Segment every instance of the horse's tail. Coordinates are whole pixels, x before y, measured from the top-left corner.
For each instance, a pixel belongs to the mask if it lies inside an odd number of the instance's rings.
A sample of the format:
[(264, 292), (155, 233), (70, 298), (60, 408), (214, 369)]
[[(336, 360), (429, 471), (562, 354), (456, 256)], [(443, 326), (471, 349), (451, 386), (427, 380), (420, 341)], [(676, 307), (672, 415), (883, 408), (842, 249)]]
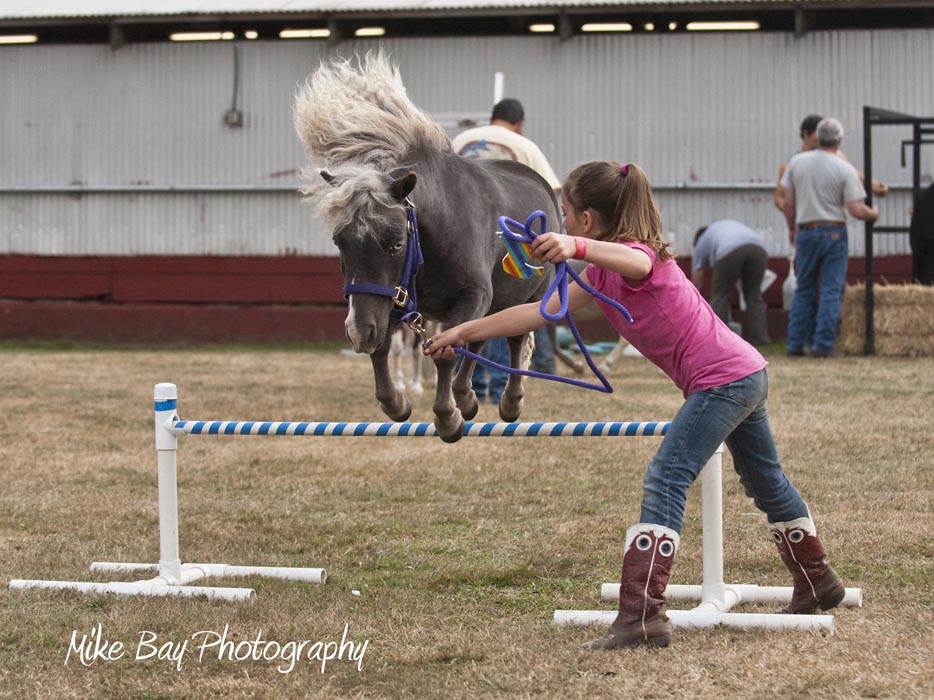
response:
[(329, 165), (352, 163), (368, 164), (383, 169), (394, 167), (413, 149), (422, 146), (444, 151), (450, 149), (450, 141), (443, 129), (410, 101), (398, 70), (381, 50), (375, 53), (367, 53), (356, 68), (348, 60), (338, 59), (322, 64), (297, 92), (292, 114), (296, 130), (310, 156)]

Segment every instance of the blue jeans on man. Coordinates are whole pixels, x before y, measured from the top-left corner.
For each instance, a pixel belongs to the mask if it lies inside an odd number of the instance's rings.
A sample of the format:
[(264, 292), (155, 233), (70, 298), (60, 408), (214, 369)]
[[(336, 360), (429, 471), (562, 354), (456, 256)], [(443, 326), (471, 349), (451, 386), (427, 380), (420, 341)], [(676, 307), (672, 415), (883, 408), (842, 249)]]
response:
[[(491, 403), (499, 404), (508, 379), (508, 372), (476, 363), (472, 377), (472, 387), (481, 403), (487, 396)], [(479, 354), (483, 357), (505, 366), (509, 366), (510, 358), (508, 343), (504, 337), (487, 340)]]
[(765, 368), (735, 382), (689, 395), (673, 420), (658, 450), (650, 462), (643, 479), (643, 495), (640, 522), (660, 525), (681, 532), (688, 487), (694, 482), (702, 469), (721, 443), (725, 443), (733, 458), (734, 468), (747, 495), (753, 499), (757, 508), (766, 514), (769, 523), (786, 522), (809, 516), (807, 506), (782, 470), (767, 413), (768, 377)]
[(842, 296), (846, 280), (848, 249), (847, 229), (845, 224), (830, 224), (811, 227), (800, 227), (795, 238), (795, 264), (797, 283), (790, 311), (786, 346), (789, 354), (802, 354), (806, 345), (810, 345), (812, 352), (818, 355), (829, 355), (833, 350), (837, 334)]

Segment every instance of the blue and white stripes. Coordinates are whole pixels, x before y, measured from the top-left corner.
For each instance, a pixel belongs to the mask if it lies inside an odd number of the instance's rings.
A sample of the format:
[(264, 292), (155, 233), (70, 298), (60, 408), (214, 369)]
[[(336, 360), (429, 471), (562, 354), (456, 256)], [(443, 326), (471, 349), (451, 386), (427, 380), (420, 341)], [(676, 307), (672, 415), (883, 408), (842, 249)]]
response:
[[(251, 421), (174, 421), (168, 425), (169, 430), (177, 435), (257, 435), (280, 436), (362, 436), (437, 437), (438, 433), (432, 423), (307, 422)], [(464, 437), (590, 437), (613, 436), (617, 437), (662, 436), (667, 432), (670, 422), (566, 422), (476, 423), (468, 422), (465, 426)]]

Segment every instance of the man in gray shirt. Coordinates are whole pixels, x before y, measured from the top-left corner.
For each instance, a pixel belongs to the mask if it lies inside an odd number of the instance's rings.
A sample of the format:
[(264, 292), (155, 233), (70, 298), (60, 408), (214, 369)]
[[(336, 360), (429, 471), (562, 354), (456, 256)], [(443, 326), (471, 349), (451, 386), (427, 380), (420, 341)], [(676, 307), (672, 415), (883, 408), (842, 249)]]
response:
[(719, 220), (697, 230), (695, 237), (695, 246), (692, 262), (692, 281), (700, 290), (706, 269), (712, 269), (711, 307), (720, 319), (726, 323), (730, 322), (730, 301), (733, 288), (740, 279), (747, 310), (745, 334), (748, 341), (755, 345), (763, 345), (769, 342), (765, 309), (761, 288), (763, 278), (768, 262), (768, 255), (760, 234), (739, 221), (729, 220)]
[(864, 201), (866, 194), (855, 167), (836, 156), (844, 133), (841, 123), (833, 118), (825, 118), (817, 126), (818, 148), (795, 156), (790, 160), (781, 182), (785, 192), (784, 210), (789, 232), (789, 240), (795, 248), (797, 286), (790, 311), (786, 348), (789, 356), (805, 355), (805, 346), (810, 345), (813, 357), (829, 357), (832, 353), (836, 338), (842, 296), (846, 280), (848, 249), (846, 218), (847, 213), (860, 220), (875, 222), (879, 215), (877, 208), (867, 206)]

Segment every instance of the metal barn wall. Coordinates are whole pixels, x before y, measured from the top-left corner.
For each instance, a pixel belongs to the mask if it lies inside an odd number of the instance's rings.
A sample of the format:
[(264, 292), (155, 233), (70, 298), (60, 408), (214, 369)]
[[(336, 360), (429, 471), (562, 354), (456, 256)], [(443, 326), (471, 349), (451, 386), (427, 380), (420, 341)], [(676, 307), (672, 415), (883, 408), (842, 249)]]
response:
[[(350, 56), (378, 46), (373, 42), (348, 42), (334, 49), (315, 41), (238, 42), (241, 69), (238, 101), (246, 117), (243, 128), (229, 128), (221, 122), (234, 93), (234, 44), (135, 44), (114, 51), (104, 46), (44, 46), (2, 47), (0, 60), (0, 253), (55, 255), (333, 255), (330, 239), (296, 195), (297, 172), (306, 161), (291, 125), (291, 99), (297, 85), (328, 55)], [(810, 112), (839, 116), (848, 131), (842, 148), (859, 168), (862, 163), (862, 106), (870, 105), (920, 116), (934, 115), (934, 30), (885, 30), (812, 33), (800, 39), (778, 33), (578, 36), (562, 44), (556, 37), (407, 39), (382, 41), (400, 67), (411, 98), (449, 127), (457, 115), (486, 115), (492, 103), (493, 73), (504, 71), (506, 95), (521, 98), (528, 114), (526, 134), (540, 144), (561, 176), (580, 161), (599, 157), (641, 163), (654, 181), (666, 228), (680, 254), (689, 254), (694, 228), (717, 218), (738, 218), (765, 232), (772, 256), (789, 253), (783, 219), (771, 203), (778, 164), (798, 148), (798, 121)], [(874, 175), (899, 187), (881, 203), (884, 225), (908, 224), (910, 168), (900, 166), (900, 142), (911, 135), (906, 127), (875, 129)], [(908, 252), (906, 236), (877, 236), (876, 254)], [(862, 255), (862, 226), (852, 225), (851, 254)], [(923, 175), (932, 177), (934, 153), (923, 158)]]

